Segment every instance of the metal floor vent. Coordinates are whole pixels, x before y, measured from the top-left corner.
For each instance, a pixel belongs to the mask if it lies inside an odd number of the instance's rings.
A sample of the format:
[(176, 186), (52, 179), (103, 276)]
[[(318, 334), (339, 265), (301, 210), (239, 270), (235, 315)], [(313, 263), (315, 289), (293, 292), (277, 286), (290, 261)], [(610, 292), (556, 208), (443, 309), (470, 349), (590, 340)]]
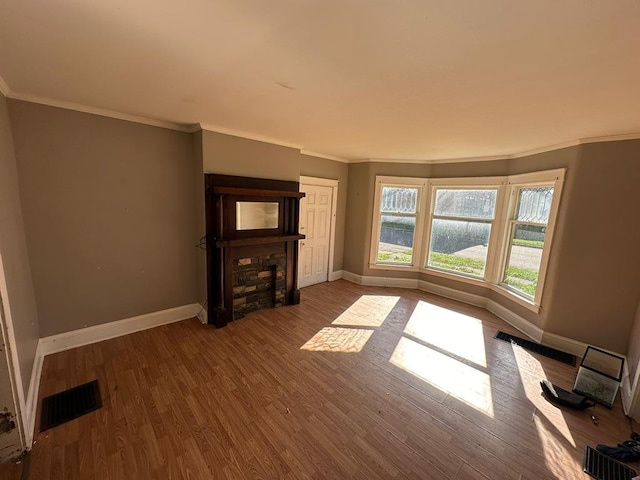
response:
[(576, 366), (576, 358), (574, 355), (549, 347), (515, 336), (506, 333), (498, 330), (494, 338), (515, 344), (525, 349), (572, 366)]
[(621, 463), (607, 456), (586, 445), (585, 449), (583, 471), (592, 477), (599, 480), (631, 480), (636, 476), (636, 472), (632, 469)]
[(41, 432), (49, 429), (79, 417), (102, 407), (102, 401), (98, 381), (95, 380), (90, 382), (50, 396), (43, 399), (42, 403), (40, 429)]

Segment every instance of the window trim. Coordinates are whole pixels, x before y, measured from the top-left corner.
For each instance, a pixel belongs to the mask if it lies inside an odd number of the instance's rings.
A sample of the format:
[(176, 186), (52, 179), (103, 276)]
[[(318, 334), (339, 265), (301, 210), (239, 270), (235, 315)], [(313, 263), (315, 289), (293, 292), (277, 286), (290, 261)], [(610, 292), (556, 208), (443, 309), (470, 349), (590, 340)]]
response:
[[(370, 248), (369, 269), (393, 270), (414, 271), (418, 271), (420, 265), (416, 260), (421, 258), (423, 233), (422, 231), (424, 222), (422, 213), (424, 209), (426, 197), (425, 192), (428, 179), (413, 177), (376, 176), (373, 208), (372, 231)], [(382, 187), (402, 187), (418, 188), (418, 197), (415, 216), (416, 220), (416, 226), (414, 232), (414, 237), (412, 259), (412, 263), (407, 265), (396, 263), (377, 263), (377, 259), (381, 233), (380, 224), (382, 214), (380, 210)]]
[[(537, 307), (539, 311), (546, 279), (550, 254), (552, 247), (561, 197), (563, 188), (566, 169), (560, 169), (516, 175), (509, 178), (507, 195), (509, 199), (508, 204), (508, 209), (505, 215), (503, 224), (504, 228), (501, 255), (497, 263), (500, 267), (498, 271), (499, 277), (492, 283), (513, 296)], [(504, 275), (507, 265), (511, 232), (510, 228), (517, 206), (517, 193), (519, 189), (530, 187), (542, 187), (545, 186), (554, 186), (554, 193), (546, 228), (545, 243), (543, 248), (536, 291), (534, 297), (530, 299), (519, 291), (510, 287), (503, 282)]]
[[(438, 273), (450, 276), (454, 276), (458, 279), (463, 278), (483, 283), (487, 282), (488, 276), (494, 272), (490, 260), (496, 247), (496, 232), (500, 231), (498, 219), (502, 211), (503, 189), (508, 177), (497, 176), (495, 177), (473, 177), (429, 179), (428, 184), (427, 199), (429, 203), (428, 216), (425, 220), (425, 232), (423, 253), (419, 271), (431, 274)], [(485, 190), (497, 190), (496, 204), (494, 218), (490, 221), (483, 219), (477, 219), (481, 223), (491, 223), (491, 233), (489, 241), (484, 276), (480, 277), (471, 276), (432, 267), (427, 264), (430, 249), (432, 225), (435, 215), (435, 206), (436, 196), (434, 192), (439, 189), (464, 190), (472, 189)]]
[[(542, 295), (544, 291), (548, 268), (557, 222), (566, 172), (566, 168), (557, 169), (505, 176), (444, 178), (428, 178), (385, 176), (375, 176), (375, 186), (369, 264), (370, 269), (394, 271), (415, 271), (478, 286), (483, 286), (536, 313), (540, 312)], [(484, 277), (476, 277), (434, 268), (427, 265), (430, 243), (430, 239), (435, 206), (435, 190), (444, 188), (451, 189), (498, 189), (496, 206), (488, 248)], [(521, 187), (554, 186), (554, 195), (550, 209), (545, 242), (542, 254), (536, 293), (532, 300), (502, 282), (506, 266), (509, 245), (510, 225), (516, 202), (515, 193)], [(412, 261), (411, 265), (387, 263), (376, 263), (379, 247), (381, 214), (380, 210), (381, 192), (383, 186), (402, 187), (418, 187), (418, 197)]]

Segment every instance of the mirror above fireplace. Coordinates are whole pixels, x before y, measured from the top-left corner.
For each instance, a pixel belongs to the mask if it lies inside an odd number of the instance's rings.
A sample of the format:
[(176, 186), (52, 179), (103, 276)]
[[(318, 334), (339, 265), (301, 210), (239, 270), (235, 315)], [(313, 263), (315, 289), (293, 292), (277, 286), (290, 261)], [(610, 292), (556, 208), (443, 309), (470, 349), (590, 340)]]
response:
[(236, 201), (236, 230), (247, 230), (274, 229), (278, 229), (279, 203), (275, 202), (260, 202)]

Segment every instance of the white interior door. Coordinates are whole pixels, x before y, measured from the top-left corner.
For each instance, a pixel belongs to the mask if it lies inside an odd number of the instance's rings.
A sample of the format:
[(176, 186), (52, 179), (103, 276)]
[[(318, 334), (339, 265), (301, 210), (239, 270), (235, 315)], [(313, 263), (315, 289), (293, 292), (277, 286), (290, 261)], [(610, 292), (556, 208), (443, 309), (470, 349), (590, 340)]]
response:
[(329, 256), (331, 237), (332, 200), (333, 189), (328, 186), (301, 184), (300, 190), (307, 195), (301, 200), (300, 209), (300, 233), (305, 235), (306, 239), (299, 241), (299, 261), (298, 284), (299, 288), (327, 281), (329, 270)]

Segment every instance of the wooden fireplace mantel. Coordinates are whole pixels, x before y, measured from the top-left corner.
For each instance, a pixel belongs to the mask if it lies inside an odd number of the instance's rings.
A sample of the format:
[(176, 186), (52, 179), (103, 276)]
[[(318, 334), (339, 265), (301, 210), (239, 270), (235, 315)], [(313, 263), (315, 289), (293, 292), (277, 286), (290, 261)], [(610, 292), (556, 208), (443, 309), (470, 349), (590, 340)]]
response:
[[(223, 327), (233, 320), (233, 262), (240, 258), (262, 256), (274, 254), (285, 254), (286, 261), (285, 278), (285, 304), (297, 304), (301, 300), (297, 289), (298, 241), (305, 237), (298, 232), (300, 199), (304, 197), (304, 193), (299, 192), (299, 183), (295, 182), (211, 174), (205, 174), (205, 198), (206, 216), (208, 323), (218, 327)], [(279, 206), (278, 227), (271, 229), (249, 230), (237, 230), (236, 225), (236, 214), (237, 202), (253, 202), (277, 202)]]
[(301, 234), (297, 234), (293, 235), (283, 235), (264, 237), (243, 238), (243, 239), (226, 240), (216, 241), (215, 244), (216, 248), (258, 245), (269, 244), (292, 241), (300, 240), (305, 238), (305, 235)]

